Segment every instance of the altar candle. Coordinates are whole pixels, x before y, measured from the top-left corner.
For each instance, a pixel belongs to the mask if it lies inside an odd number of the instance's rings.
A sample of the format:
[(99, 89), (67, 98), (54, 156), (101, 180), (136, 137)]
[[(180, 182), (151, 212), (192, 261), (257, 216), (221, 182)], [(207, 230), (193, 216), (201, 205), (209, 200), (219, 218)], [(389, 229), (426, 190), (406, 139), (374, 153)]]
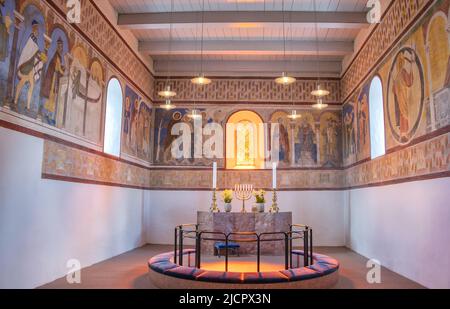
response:
[(216, 189), (217, 187), (217, 162), (213, 162), (213, 188)]
[(273, 173), (273, 177), (272, 175), (273, 181), (273, 189), (276, 189), (277, 185), (276, 172), (277, 166), (276, 162), (273, 162), (273, 169), (272, 167)]

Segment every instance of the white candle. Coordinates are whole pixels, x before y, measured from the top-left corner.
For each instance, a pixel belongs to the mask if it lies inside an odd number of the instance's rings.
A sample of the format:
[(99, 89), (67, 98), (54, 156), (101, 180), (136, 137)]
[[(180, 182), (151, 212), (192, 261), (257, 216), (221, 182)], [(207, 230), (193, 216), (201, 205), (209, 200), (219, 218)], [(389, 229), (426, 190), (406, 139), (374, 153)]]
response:
[(273, 181), (273, 189), (276, 189), (277, 185), (276, 173), (277, 165), (274, 161), (273, 164), (273, 169), (272, 167), (273, 173), (273, 177), (272, 175)]
[(213, 188), (216, 189), (217, 187), (217, 162), (213, 162)]

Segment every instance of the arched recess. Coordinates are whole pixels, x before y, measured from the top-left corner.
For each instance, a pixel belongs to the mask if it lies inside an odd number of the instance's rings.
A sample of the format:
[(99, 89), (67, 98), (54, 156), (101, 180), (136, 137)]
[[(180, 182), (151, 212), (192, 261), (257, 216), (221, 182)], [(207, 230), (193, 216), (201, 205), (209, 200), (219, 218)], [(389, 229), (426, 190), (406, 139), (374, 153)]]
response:
[(371, 82), (369, 93), (369, 114), (371, 157), (372, 159), (376, 158), (385, 154), (385, 135), (384, 112), (383, 87), (381, 79), (376, 75)]
[(228, 119), (226, 129), (226, 169), (264, 169), (265, 165), (264, 150), (265, 152), (265, 141), (263, 121), (261, 117), (255, 112), (246, 110), (244, 111), (239, 111), (231, 115)]
[(116, 156), (120, 156), (122, 114), (123, 94), (122, 88), (120, 82), (115, 78), (111, 78), (108, 83), (107, 90), (106, 113), (105, 119), (104, 142), (104, 152)]

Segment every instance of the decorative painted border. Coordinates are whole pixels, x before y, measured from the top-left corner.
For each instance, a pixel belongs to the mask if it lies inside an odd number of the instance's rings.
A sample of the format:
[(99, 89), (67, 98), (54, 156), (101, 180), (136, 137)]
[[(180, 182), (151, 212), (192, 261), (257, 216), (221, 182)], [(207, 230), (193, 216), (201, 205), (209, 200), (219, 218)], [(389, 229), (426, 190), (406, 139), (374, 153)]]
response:
[[(212, 83), (201, 88), (191, 83), (190, 79), (186, 78), (175, 78), (170, 80), (169, 84), (173, 90), (177, 91), (177, 96), (172, 100), (175, 102), (191, 102), (224, 103), (228, 102), (239, 103), (288, 103), (293, 101), (297, 104), (302, 103), (310, 103), (315, 102), (315, 98), (310, 93), (316, 88), (317, 80), (311, 79), (298, 79), (296, 83), (291, 88), (276, 84), (273, 79), (263, 78), (257, 78), (253, 79), (245, 78), (222, 78), (214, 78)], [(334, 104), (341, 105), (340, 92), (340, 81), (336, 79), (325, 79), (320, 81), (323, 86), (331, 92), (330, 96), (325, 97), (324, 101), (329, 104)], [(158, 91), (163, 90), (167, 83), (167, 79), (162, 78), (155, 80), (155, 91), (154, 96), (156, 100), (162, 100), (157, 94)]]
[(389, 7), (382, 20), (372, 32), (366, 40), (357, 55), (342, 76), (341, 83), (341, 94), (342, 102), (345, 102), (367, 77), (370, 73), (386, 55), (390, 51), (390, 47), (394, 45), (408, 30), (409, 26), (416, 21), (418, 16), (422, 15), (431, 5), (436, 0), (393, 0), (393, 4)]
[[(365, 162), (344, 170), (280, 170), (278, 174), (278, 185), (280, 191), (328, 191), (343, 190), (386, 185), (405, 182), (446, 177), (450, 177), (450, 133), (446, 133), (415, 145), (384, 156), (375, 160)], [(142, 168), (89, 152), (52, 141), (46, 140), (44, 144), (44, 160), (42, 168), (42, 177), (48, 179), (150, 190), (188, 190), (207, 191), (211, 190), (212, 175), (210, 169), (163, 169)], [(251, 183), (256, 187), (269, 189), (271, 185), (271, 170), (242, 171), (230, 170), (219, 170), (218, 175), (218, 183), (220, 188), (232, 188), (235, 183)]]

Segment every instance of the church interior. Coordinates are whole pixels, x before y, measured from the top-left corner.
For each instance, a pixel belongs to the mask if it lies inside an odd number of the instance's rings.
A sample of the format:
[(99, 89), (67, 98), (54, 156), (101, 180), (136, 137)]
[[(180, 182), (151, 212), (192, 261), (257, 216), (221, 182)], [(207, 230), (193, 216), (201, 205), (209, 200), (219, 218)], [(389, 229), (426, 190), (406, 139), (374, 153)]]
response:
[(450, 49), (450, 0), (55, 0), (0, 0), (0, 289), (288, 289), (450, 289)]

